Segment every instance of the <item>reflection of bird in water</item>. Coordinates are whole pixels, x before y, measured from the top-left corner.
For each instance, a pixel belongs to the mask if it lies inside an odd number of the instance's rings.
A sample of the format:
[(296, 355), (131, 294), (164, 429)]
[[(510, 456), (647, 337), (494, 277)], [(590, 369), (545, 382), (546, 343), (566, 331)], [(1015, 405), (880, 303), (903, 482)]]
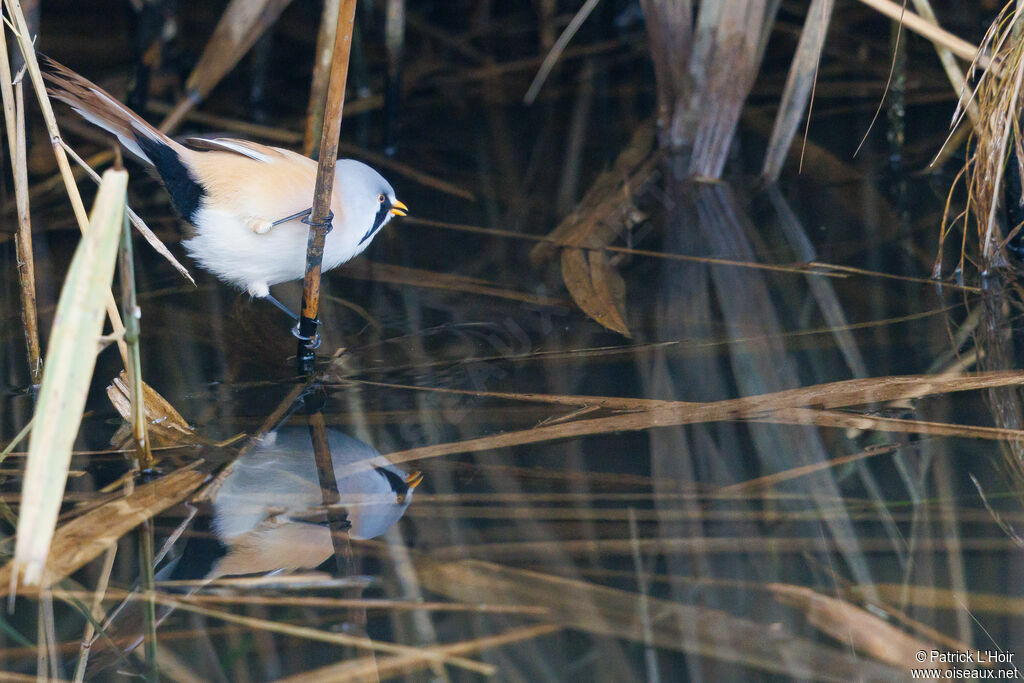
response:
[[(328, 526), (303, 520), (323, 503), (309, 431), (305, 428), (287, 427), (267, 435), (234, 464), (214, 498), (213, 530), (229, 552), (213, 566), (208, 578), (225, 575), (262, 572), (282, 568), (315, 567), (331, 556), (333, 549)], [(368, 539), (381, 535), (401, 518), (410, 504), (413, 491), (423, 478), (419, 472), (408, 475), (367, 444), (328, 428), (328, 440), (337, 479), (340, 506), (346, 510), (351, 538)], [(349, 473), (345, 470), (353, 464), (368, 462), (373, 466)]]
[[(213, 541), (201, 532), (190, 538), (181, 556), (159, 570), (158, 580), (199, 580), (185, 591), (191, 594), (204, 583), (223, 576), (317, 567), (331, 557), (334, 551), (328, 525), (309, 520), (323, 519), (323, 501), (309, 429), (302, 427), (285, 427), (267, 435), (231, 465), (214, 498), (212, 519), (198, 518), (193, 531), (213, 531)], [(402, 517), (410, 503), (413, 491), (422, 480), (421, 473), (406, 474), (369, 445), (328, 428), (328, 439), (339, 492), (339, 506), (345, 509), (350, 525), (348, 532), (352, 538), (367, 539), (382, 535)], [(127, 603), (110, 614), (116, 625), (106, 624), (105, 632), (120, 641), (123, 653), (131, 652), (142, 643), (143, 625), (140, 603)], [(104, 641), (96, 641), (89, 667), (91, 677), (118, 661), (116, 655), (102, 649)], [(173, 612), (173, 608), (158, 609), (158, 625)]]
[[(309, 430), (303, 427), (284, 427), (263, 437), (256, 445), (231, 465), (213, 500), (212, 530), (216, 538), (216, 547), (191, 558), (188, 547), (179, 563), (190, 566), (168, 567), (160, 572), (161, 577), (211, 580), (222, 576), (316, 567), (334, 554), (328, 525), (309, 520), (323, 519), (323, 502)], [(408, 475), (367, 444), (328, 428), (328, 439), (339, 492), (339, 506), (345, 509), (350, 526), (348, 533), (354, 539), (368, 539), (381, 535), (401, 518), (410, 504), (413, 491), (423, 478), (419, 472)], [(351, 467), (358, 463), (368, 464), (372, 467)]]

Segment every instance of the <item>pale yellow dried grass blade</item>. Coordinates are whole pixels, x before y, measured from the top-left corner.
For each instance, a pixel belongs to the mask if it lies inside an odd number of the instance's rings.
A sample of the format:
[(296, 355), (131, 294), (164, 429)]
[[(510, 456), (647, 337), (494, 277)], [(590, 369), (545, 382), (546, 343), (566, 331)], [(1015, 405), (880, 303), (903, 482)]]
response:
[(891, 0), (858, 0), (895, 21), (901, 22), (903, 27), (913, 32), (917, 33), (937, 46), (945, 47), (956, 56), (969, 62), (976, 60), (979, 66), (986, 68), (990, 62), (988, 56), (980, 55), (976, 46), (939, 27), (907, 9), (905, 3), (898, 3)]
[[(63, 495), (73, 446), (80, 424), (100, 342), (107, 295), (111, 286), (124, 213), (128, 173), (109, 169), (104, 175), (93, 209), (88, 230), (79, 244), (63, 286), (54, 319), (30, 443), (17, 532), (14, 566), (23, 571), (25, 583), (35, 584), (41, 581)], [(10, 577), (16, 583), (18, 571)]]
[(286, 635), (296, 638), (347, 646), (384, 653), (425, 658), (429, 662), (446, 664), (488, 676), (495, 673), (495, 666), (454, 655), (448, 655), (433, 648), (421, 648), (376, 640), (366, 637), (352, 635), (240, 615), (225, 611), (205, 608), (195, 604), (155, 595), (152, 597), (156, 603), (199, 614), (230, 623), (240, 624), (247, 627)]

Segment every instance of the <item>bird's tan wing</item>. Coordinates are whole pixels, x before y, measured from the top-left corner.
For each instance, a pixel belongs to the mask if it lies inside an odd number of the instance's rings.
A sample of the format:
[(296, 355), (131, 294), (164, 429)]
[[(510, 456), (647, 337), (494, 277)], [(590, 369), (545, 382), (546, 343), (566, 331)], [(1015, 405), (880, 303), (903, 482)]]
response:
[(211, 151), (223, 151), (238, 154), (262, 162), (267, 162), (284, 157), (284, 151), (273, 147), (245, 140), (230, 138), (205, 138), (191, 137), (184, 140), (187, 145), (193, 149)]

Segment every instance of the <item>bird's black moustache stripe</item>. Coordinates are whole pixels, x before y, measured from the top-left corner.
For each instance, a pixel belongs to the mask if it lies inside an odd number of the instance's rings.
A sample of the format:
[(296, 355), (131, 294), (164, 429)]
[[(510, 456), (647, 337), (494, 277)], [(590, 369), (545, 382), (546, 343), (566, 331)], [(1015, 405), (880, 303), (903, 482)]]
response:
[(202, 200), (205, 195), (204, 188), (199, 184), (181, 161), (177, 154), (170, 146), (141, 134), (135, 133), (134, 136), (140, 148), (151, 161), (162, 180), (170, 196), (175, 209), (187, 222), (194, 223)]
[(404, 478), (392, 471), (381, 467), (375, 467), (375, 471), (386, 479), (394, 492), (399, 496), (404, 496), (408, 493), (409, 487)]
[(377, 231), (379, 231), (387, 217), (391, 209), (390, 202), (385, 201), (380, 203), (380, 207), (375, 217), (374, 222), (371, 228), (363, 237), (359, 243), (360, 245), (373, 237)]

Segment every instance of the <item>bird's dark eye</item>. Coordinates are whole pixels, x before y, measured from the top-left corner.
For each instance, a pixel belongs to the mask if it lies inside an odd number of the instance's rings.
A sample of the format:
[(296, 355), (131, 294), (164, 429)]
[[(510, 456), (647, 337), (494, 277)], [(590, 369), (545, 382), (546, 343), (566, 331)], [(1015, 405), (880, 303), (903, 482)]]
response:
[(378, 202), (383, 204), (386, 198), (384, 194), (379, 194), (378, 197)]

